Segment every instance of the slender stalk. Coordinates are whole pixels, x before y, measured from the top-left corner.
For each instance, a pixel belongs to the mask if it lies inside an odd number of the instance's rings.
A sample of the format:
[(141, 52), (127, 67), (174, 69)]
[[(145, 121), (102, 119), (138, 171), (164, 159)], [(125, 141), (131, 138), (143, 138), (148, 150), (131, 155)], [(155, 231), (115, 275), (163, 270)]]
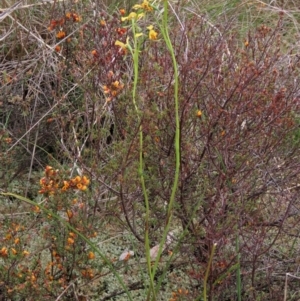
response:
[(237, 233), (236, 242), (237, 260), (238, 263), (236, 272), (237, 282), (237, 300), (239, 301), (243, 300), (241, 298), (241, 275), (240, 262), (240, 258), (239, 241), (239, 236)]
[[(142, 124), (140, 124), (139, 133), (139, 175), (140, 179), (145, 202), (146, 211), (145, 218), (145, 243), (147, 266), (150, 282), (150, 290), (148, 293), (147, 300), (149, 300), (152, 294), (152, 300), (156, 300), (156, 292), (154, 282), (155, 275), (158, 267), (158, 263), (169, 231), (172, 218), (172, 212), (179, 180), (180, 164), (180, 133), (179, 110), (178, 90), (179, 85), (178, 74), (178, 68), (175, 54), (168, 31), (168, 1), (164, 0), (164, 11), (162, 23), (160, 27), (167, 47), (170, 53), (172, 59), (174, 72), (174, 87), (175, 117), (176, 124), (175, 133), (175, 170), (174, 179), (167, 211), (166, 224), (159, 248), (153, 268), (151, 266), (149, 232), (149, 227), (150, 211), (148, 195), (147, 193), (144, 175), (143, 148), (143, 131)], [(133, 58), (134, 72), (134, 77), (132, 95), (133, 102), (138, 118), (139, 122), (141, 122), (141, 116), (136, 100), (136, 95), (139, 73), (138, 67), (139, 57), (139, 51), (140, 45), (136, 33), (136, 25), (135, 20), (132, 20), (132, 27), (134, 39), (134, 48), (128, 47), (131, 52)]]
[[(208, 264), (205, 274), (203, 286), (203, 301), (206, 301), (207, 299), (207, 283), (209, 274), (211, 267), (212, 261), (215, 251), (217, 245), (215, 242), (212, 247), (212, 248)], [(200, 296), (196, 299), (199, 300), (200, 300)]]
[(167, 235), (169, 231), (172, 218), (172, 212), (174, 204), (176, 193), (178, 188), (180, 167), (180, 131), (179, 108), (179, 101), (178, 96), (179, 86), (178, 67), (173, 46), (171, 40), (169, 36), (168, 25), (168, 1), (164, 0), (164, 11), (162, 24), (160, 27), (164, 40), (171, 56), (173, 65), (174, 73), (174, 87), (175, 123), (175, 146), (174, 144), (175, 152), (175, 170), (174, 179), (167, 211), (166, 224), (163, 236), (161, 240), (159, 250), (153, 268), (153, 272), (152, 276), (154, 278), (158, 265), (159, 260), (165, 243)]
[(141, 122), (141, 114), (136, 101), (137, 85), (138, 85), (139, 69), (138, 70), (140, 44), (136, 35), (136, 25), (135, 20), (132, 20), (132, 26), (134, 41), (134, 48), (129, 48), (133, 57), (134, 79), (133, 83), (132, 96), (133, 103), (137, 114), (138, 121), (140, 122), (139, 129), (139, 166), (138, 171), (142, 188), (145, 204), (146, 209), (145, 218), (145, 246), (146, 252), (147, 268), (149, 276), (150, 282), (150, 290), (148, 293), (148, 299), (150, 298), (151, 292), (156, 300), (155, 294), (154, 277), (152, 273), (150, 253), (149, 228), (150, 211), (148, 194), (146, 188), (145, 180), (144, 175), (143, 148), (143, 128)]

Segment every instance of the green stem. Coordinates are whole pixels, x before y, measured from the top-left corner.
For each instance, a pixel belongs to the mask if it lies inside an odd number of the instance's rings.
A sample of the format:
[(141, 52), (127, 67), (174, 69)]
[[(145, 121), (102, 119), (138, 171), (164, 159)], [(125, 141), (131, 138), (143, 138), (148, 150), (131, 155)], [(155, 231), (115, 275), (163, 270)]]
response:
[(154, 278), (156, 271), (158, 267), (158, 263), (164, 246), (166, 241), (166, 238), (170, 228), (172, 218), (172, 214), (176, 193), (178, 188), (180, 168), (180, 131), (179, 108), (179, 101), (178, 96), (179, 86), (178, 67), (173, 46), (171, 40), (169, 36), (168, 27), (168, 1), (164, 0), (164, 12), (162, 25), (160, 27), (163, 36), (167, 47), (171, 56), (173, 65), (174, 73), (174, 89), (175, 121), (175, 143), (174, 147), (175, 149), (175, 168), (174, 181), (172, 187), (171, 194), (169, 202), (167, 211), (166, 224), (162, 240), (161, 240), (159, 249), (157, 257), (153, 268), (153, 272), (152, 277)]
[(240, 258), (239, 241), (239, 236), (237, 232), (236, 243), (237, 259), (237, 263), (238, 265), (236, 273), (237, 281), (237, 293), (238, 301), (241, 301), (241, 275), (240, 262)]
[(148, 194), (146, 188), (145, 180), (144, 175), (143, 148), (143, 128), (141, 122), (141, 113), (137, 105), (136, 98), (137, 89), (139, 73), (138, 65), (139, 61), (139, 54), (140, 44), (136, 35), (136, 25), (135, 20), (132, 20), (132, 26), (134, 41), (134, 49), (130, 49), (133, 57), (134, 79), (133, 84), (132, 97), (134, 106), (137, 114), (138, 120), (140, 122), (139, 129), (139, 175), (142, 187), (143, 194), (145, 202), (146, 211), (145, 216), (145, 246), (146, 252), (147, 268), (149, 276), (150, 282), (150, 290), (148, 294), (148, 299), (150, 298), (151, 292), (156, 300), (156, 296), (154, 282), (154, 276), (152, 273), (150, 253), (149, 228), (150, 211)]
[[(211, 267), (212, 261), (215, 251), (217, 245), (218, 244), (214, 243), (212, 248), (208, 264), (205, 274), (203, 288), (203, 301), (206, 301), (207, 299), (207, 286), (208, 278)], [(196, 299), (199, 300), (199, 299), (200, 298)]]

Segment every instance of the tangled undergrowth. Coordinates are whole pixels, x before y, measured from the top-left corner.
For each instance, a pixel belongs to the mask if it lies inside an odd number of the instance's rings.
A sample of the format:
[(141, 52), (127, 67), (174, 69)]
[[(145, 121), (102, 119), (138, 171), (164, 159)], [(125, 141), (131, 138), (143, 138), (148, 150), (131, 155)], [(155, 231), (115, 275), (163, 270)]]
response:
[(18, 2), (1, 9), (0, 118), (1, 197), (0, 256), (0, 300), (9, 300), (298, 300), (299, 202), (299, 109), (300, 99), (299, 66), (298, 23), (299, 10), (290, 3), (247, 1), (204, 2), (200, 9), (198, 1), (143, 1), (109, 6), (103, 1), (75, 1)]

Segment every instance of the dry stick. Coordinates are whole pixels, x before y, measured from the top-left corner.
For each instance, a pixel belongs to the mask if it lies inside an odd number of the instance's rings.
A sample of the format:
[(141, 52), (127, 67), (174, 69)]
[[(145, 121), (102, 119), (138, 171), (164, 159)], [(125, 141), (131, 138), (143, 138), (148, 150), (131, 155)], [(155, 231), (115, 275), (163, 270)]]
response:
[(78, 301), (78, 299), (77, 295), (75, 291), (75, 287), (74, 283), (70, 283), (63, 291), (56, 299), (55, 301), (57, 301), (61, 299), (61, 298), (66, 292), (70, 287), (73, 287), (74, 293), (75, 296), (77, 301)]
[(0, 21), (4, 20), (7, 16), (8, 16), (15, 10), (16, 10), (23, 0), (21, 0), (18, 2), (6, 9), (1, 9), (0, 7)]
[(9, 218), (12, 218), (13, 219), (17, 217), (18, 216), (22, 216), (26, 215), (25, 216), (30, 214), (31, 212), (29, 211), (27, 212), (13, 213), (5, 214), (1, 214), (0, 216), (0, 220), (5, 220)]
[(293, 277), (291, 278), (299, 279), (300, 281), (300, 277), (295, 276), (289, 273), (286, 273), (285, 283), (284, 296), (284, 301), (287, 301), (287, 286), (288, 276)]
[(39, 127), (36, 132), (34, 145), (33, 147), (31, 159), (29, 172), (28, 175), (28, 179), (25, 192), (25, 197), (27, 197), (27, 195), (29, 187), (30, 180), (32, 172), (32, 168), (34, 163), (34, 159), (36, 150), (37, 143), (39, 131)]
[(0, 37), (0, 41), (2, 41), (6, 39), (16, 28), (12, 26), (14, 25), (12, 23), (10, 27), (8, 31), (7, 29), (7, 32), (3, 34), (4, 35)]

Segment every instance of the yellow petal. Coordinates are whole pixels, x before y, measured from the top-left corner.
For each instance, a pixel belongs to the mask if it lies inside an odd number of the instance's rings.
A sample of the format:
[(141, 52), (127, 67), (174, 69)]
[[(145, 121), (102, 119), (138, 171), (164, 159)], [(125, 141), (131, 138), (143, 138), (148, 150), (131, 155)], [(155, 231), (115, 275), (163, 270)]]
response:
[(135, 35), (136, 39), (137, 38), (143, 35), (143, 33), (138, 33), (136, 34)]
[(142, 5), (138, 4), (134, 5), (132, 8), (135, 10), (142, 8)]
[(145, 13), (141, 13), (137, 15), (137, 20), (139, 20), (145, 16)]
[(128, 20), (136, 19), (137, 15), (135, 12), (131, 12), (128, 16), (128, 18), (127, 16)]
[(149, 33), (149, 39), (152, 40), (157, 40), (157, 37), (158, 33), (153, 30), (150, 30)]
[(121, 48), (125, 50), (126, 49), (127, 49), (126, 43), (125, 45), (123, 42), (117, 40), (115, 43), (116, 46), (120, 46)]

